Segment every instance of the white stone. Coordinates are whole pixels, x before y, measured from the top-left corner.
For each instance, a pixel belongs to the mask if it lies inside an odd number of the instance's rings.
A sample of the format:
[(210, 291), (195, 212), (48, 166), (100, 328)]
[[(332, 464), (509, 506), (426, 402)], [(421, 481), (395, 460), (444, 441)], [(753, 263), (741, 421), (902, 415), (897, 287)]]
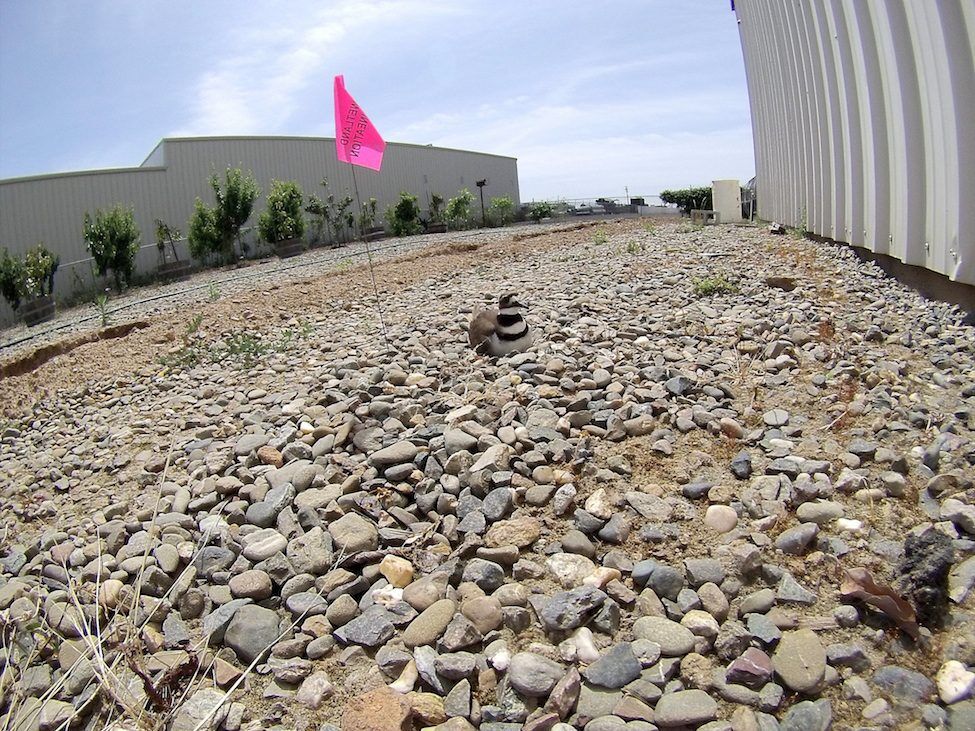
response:
[(975, 687), (975, 673), (967, 670), (964, 664), (956, 660), (949, 660), (942, 665), (936, 676), (936, 682), (940, 699), (947, 704), (952, 704), (970, 697)]

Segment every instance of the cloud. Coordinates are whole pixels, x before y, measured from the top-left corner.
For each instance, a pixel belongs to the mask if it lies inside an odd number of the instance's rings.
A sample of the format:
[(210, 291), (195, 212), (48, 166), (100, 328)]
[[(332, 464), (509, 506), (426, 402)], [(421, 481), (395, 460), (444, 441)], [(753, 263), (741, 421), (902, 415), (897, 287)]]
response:
[(271, 134), (286, 129), (288, 121), (307, 100), (308, 88), (324, 79), (328, 68), (339, 67), (339, 60), (352, 56), (356, 42), (366, 37), (371, 45), (381, 45), (383, 35), (397, 33), (406, 22), (422, 22), (424, 17), (449, 16), (458, 12), (448, 6), (414, 0), (390, 0), (383, 2), (348, 0), (328, 7), (292, 7), (273, 22), (257, 17), (247, 18), (230, 45), (243, 50), (219, 61), (199, 77), (192, 92), (187, 122), (172, 132), (172, 136), (252, 134)]
[(747, 103), (732, 91), (716, 89), (693, 92), (679, 92), (647, 98), (624, 95), (608, 104), (577, 95), (574, 104), (553, 104), (544, 99), (534, 101), (521, 96), (492, 105), (484, 104), (470, 110), (437, 113), (391, 130), (391, 139), (429, 143), (441, 146), (488, 151), (517, 157), (522, 198), (577, 198), (623, 194), (627, 185), (631, 194), (654, 195), (666, 187), (701, 184), (723, 177), (751, 177), (754, 167)]

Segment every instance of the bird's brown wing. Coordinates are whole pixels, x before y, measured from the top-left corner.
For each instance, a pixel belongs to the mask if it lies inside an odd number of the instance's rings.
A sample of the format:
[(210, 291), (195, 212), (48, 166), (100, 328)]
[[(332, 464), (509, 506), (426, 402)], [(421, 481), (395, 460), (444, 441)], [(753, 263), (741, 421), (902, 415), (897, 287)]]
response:
[(484, 310), (475, 314), (470, 323), (468, 332), (470, 345), (476, 349), (485, 342), (496, 329), (498, 313), (496, 310)]

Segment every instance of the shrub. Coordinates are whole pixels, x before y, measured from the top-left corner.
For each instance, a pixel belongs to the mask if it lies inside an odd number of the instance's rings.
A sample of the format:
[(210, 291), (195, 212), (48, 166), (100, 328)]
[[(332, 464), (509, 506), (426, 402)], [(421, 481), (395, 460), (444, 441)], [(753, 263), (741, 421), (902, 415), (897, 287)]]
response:
[(417, 234), (422, 231), (422, 225), (420, 219), (420, 209), (417, 196), (402, 191), (398, 202), (390, 208), (387, 219), (395, 236), (404, 236)]
[(449, 223), (452, 228), (463, 228), (469, 226), (470, 214), (470, 207), (473, 200), (473, 195), (466, 187), (458, 192), (458, 195), (448, 201), (445, 213)]
[[(360, 231), (360, 235), (364, 236), (371, 229), (376, 226), (377, 198), (371, 197), (362, 205), (358, 220)], [(351, 212), (349, 224), (351, 228)]]
[(737, 292), (738, 288), (736, 284), (722, 274), (712, 276), (692, 279), (692, 285), (694, 293), (698, 298), (719, 294), (725, 294)]
[(224, 187), (221, 189), (217, 174), (211, 176), (210, 183), (216, 197), (217, 225), (224, 238), (224, 251), (230, 258), (233, 253), (233, 242), (237, 240), (243, 255), (245, 246), (239, 240), (239, 231), (252, 214), (254, 202), (261, 193), (251, 173), (245, 174), (238, 168), (228, 168), (225, 173)]
[(553, 213), (553, 209), (550, 203), (542, 201), (531, 204), (529, 211), (529, 217), (536, 223), (540, 222), (542, 219), (551, 217)]
[(254, 201), (261, 193), (252, 175), (243, 173), (240, 169), (227, 168), (222, 189), (217, 174), (212, 175), (209, 182), (216, 198), (216, 205), (210, 208), (198, 198), (189, 225), (189, 241), (191, 253), (195, 258), (206, 260), (213, 255), (220, 255), (226, 262), (234, 259), (234, 241), (238, 244), (242, 256), (247, 249), (239, 238), (240, 230), (252, 213)]
[(175, 240), (181, 237), (181, 233), (178, 229), (171, 227), (163, 221), (159, 219), (155, 219), (156, 231), (156, 243), (161, 263), (165, 263), (166, 258), (165, 251), (165, 246), (168, 241), (172, 252), (174, 261), (180, 261), (175, 246)]
[(119, 205), (106, 212), (97, 209), (94, 219), (86, 212), (84, 220), (84, 237), (89, 251), (94, 259), (99, 275), (105, 276), (110, 269), (113, 274), (117, 291), (121, 291), (123, 284), (130, 284), (133, 272), (134, 258), (139, 249), (140, 233), (135, 223), (132, 210)]
[(434, 193), (430, 196), (429, 217), (430, 223), (442, 223), (444, 215), (443, 212), (444, 198), (438, 194)]
[(188, 240), (190, 254), (195, 258), (206, 262), (214, 255), (223, 252), (223, 237), (218, 226), (216, 209), (207, 206), (198, 197), (195, 202), (194, 211), (189, 221)]
[(25, 254), (23, 270), (23, 290), (26, 296), (33, 298), (48, 296), (53, 294), (54, 278), (60, 262), (59, 256), (47, 249), (43, 243), (39, 243)]
[(299, 185), (295, 182), (286, 182), (273, 180), (270, 192), (267, 197), (268, 209), (259, 216), (259, 229), (262, 239), (270, 243), (302, 237), (305, 229), (305, 222), (302, 214), (303, 194)]
[[(353, 198), (348, 195), (337, 201), (334, 194), (328, 193), (324, 199), (314, 195), (310, 196), (305, 211), (319, 217), (315, 224), (320, 233), (324, 229), (326, 240), (338, 242), (346, 239), (347, 230), (351, 230), (355, 220), (349, 209), (353, 202)], [(328, 179), (323, 179), (320, 184), (328, 190)]]
[(23, 295), (24, 266), (22, 260), (15, 256), (11, 256), (8, 250), (4, 248), (3, 253), (0, 257), (0, 293), (14, 310), (18, 309)]
[(492, 219), (496, 221), (500, 226), (504, 226), (511, 221), (514, 208), (514, 204), (511, 198), (507, 196), (494, 197), (490, 201), (490, 210)]
[(683, 189), (662, 191), (659, 196), (662, 201), (666, 203), (675, 204), (684, 214), (689, 215), (691, 210), (697, 209), (710, 210), (712, 206), (712, 189), (708, 187), (694, 187)]

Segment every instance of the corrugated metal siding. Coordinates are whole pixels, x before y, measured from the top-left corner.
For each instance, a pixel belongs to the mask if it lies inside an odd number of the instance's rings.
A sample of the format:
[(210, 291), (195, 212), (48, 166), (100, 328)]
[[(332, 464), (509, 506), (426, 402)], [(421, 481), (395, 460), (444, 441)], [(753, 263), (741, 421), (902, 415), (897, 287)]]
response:
[[(337, 162), (333, 138), (233, 137), (166, 139), (152, 151), (141, 167), (118, 170), (89, 171), (0, 181), (0, 245), (19, 255), (40, 241), (61, 255), (61, 263), (55, 283), (55, 296), (63, 297), (92, 282), (91, 268), (82, 233), (84, 213), (121, 204), (132, 207), (144, 247), (136, 259), (137, 272), (153, 271), (157, 263), (154, 220), (161, 219), (185, 232), (197, 196), (212, 205), (214, 197), (207, 181), (214, 171), (221, 176), (228, 166), (251, 170), (262, 192), (249, 224), (254, 225), (265, 206), (264, 197), (274, 179), (298, 181), (306, 195), (325, 196), (320, 181), (326, 177), (335, 196), (354, 193), (351, 166)], [(492, 197), (507, 195), (520, 203), (516, 159), (482, 153), (397, 143), (387, 145), (381, 174), (361, 167), (355, 172), (363, 201), (375, 196), (380, 213), (405, 190), (418, 196), (424, 209), (432, 192), (449, 199), (465, 186), (477, 196), (475, 180), (486, 178), (485, 203)], [(0, 301), (0, 325), (12, 322), (15, 316), (5, 302)]]
[(951, 280), (975, 284), (975, 0), (931, 0), (904, 2), (873, 0), (737, 0), (736, 6), (749, 90), (754, 134), (759, 217), (798, 227), (804, 225), (813, 233), (860, 246), (948, 276)]

